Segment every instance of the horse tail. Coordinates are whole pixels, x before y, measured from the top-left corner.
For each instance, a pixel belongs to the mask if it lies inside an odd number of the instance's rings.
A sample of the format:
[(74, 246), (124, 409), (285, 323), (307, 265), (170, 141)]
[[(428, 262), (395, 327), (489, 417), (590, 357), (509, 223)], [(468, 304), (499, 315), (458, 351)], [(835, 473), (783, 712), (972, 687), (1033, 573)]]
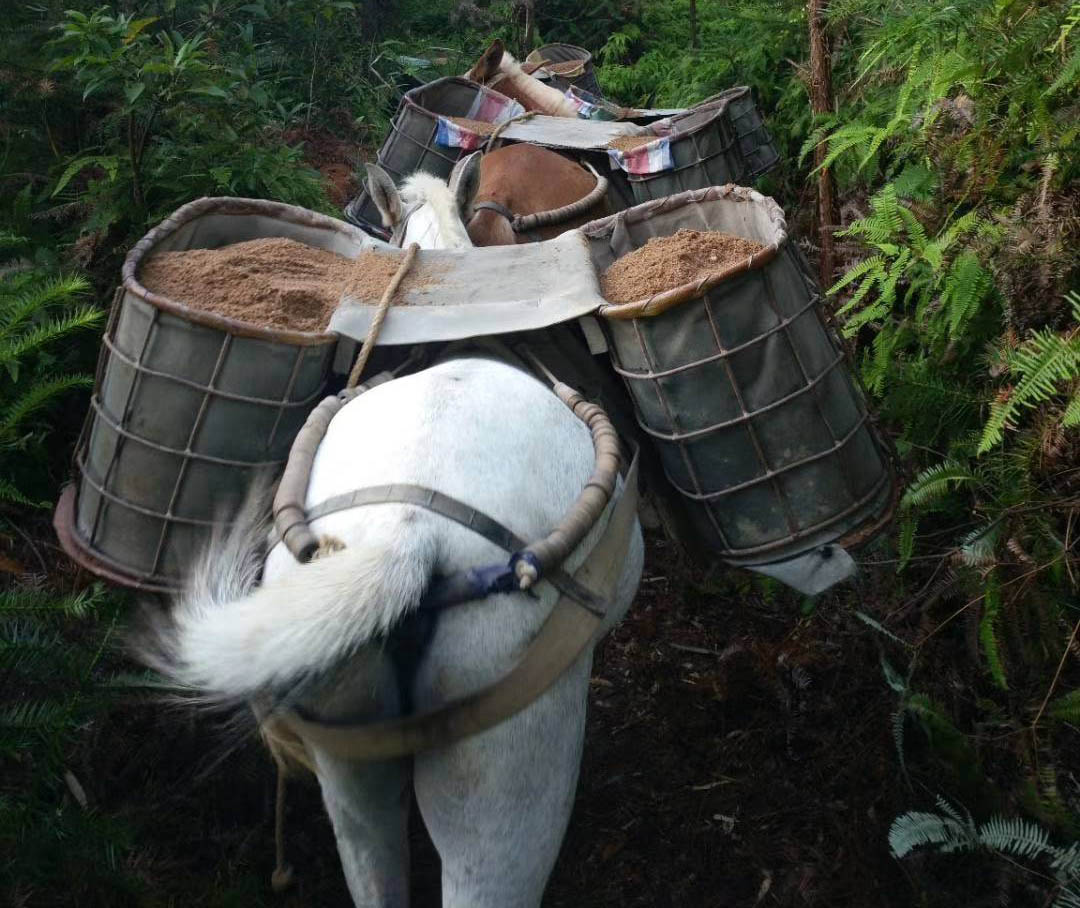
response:
[(266, 520), (244, 516), (207, 548), (191, 572), (184, 592), (178, 599), (170, 616), (153, 619), (134, 642), (139, 656), (174, 681), (203, 692), (216, 700), (246, 699), (259, 692), (292, 685), (304, 677), (330, 669), (379, 634), (383, 634), (420, 602), (435, 567), (437, 546), (410, 512), (398, 512), (371, 522), (362, 542), (288, 571), (270, 583), (255, 587), (266, 541)]

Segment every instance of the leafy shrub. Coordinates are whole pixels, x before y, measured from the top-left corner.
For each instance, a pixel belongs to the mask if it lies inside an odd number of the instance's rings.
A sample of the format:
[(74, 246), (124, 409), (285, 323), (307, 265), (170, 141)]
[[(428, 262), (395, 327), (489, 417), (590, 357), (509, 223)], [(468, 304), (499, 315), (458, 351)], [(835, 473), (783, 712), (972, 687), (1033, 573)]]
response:
[[(157, 18), (112, 13), (104, 7), (88, 14), (70, 9), (55, 44), (54, 70), (69, 71), (86, 99), (103, 105), (104, 113), (94, 126), (96, 145), (69, 159), (52, 184), (51, 197), (82, 202), (91, 211), (82, 228), (89, 232), (118, 228), (125, 234), (142, 229), (181, 204), (199, 195), (228, 193), (270, 198), (316, 208), (328, 206), (318, 173), (302, 165), (300, 149), (287, 146), (281, 137), (284, 127), (296, 118), (296, 107), (288, 108), (261, 85), (259, 51), (252, 29), (238, 26), (214, 39), (206, 33), (184, 34), (161, 26)], [(226, 40), (231, 47), (227, 55), (221, 48)]]

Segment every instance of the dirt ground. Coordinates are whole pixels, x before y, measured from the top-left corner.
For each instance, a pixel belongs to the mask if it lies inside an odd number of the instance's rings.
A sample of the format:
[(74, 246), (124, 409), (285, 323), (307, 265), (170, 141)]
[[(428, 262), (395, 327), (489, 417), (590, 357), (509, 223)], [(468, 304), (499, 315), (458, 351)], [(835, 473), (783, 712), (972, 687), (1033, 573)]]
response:
[[(738, 571), (706, 572), (685, 567), (663, 539), (652, 538), (639, 595), (628, 617), (598, 648), (591, 686), (585, 758), (571, 824), (545, 897), (546, 908), (578, 906), (827, 906), (841, 908), (1001, 904), (1002, 893), (1013, 892), (1013, 905), (1039, 905), (978, 858), (894, 860), (887, 853), (887, 832), (892, 819), (904, 810), (930, 807), (945, 778), (913, 730), (906, 745), (913, 788), (903, 781), (891, 732), (896, 697), (882, 678), (880, 636), (852, 616), (856, 608), (885, 620), (898, 601), (880, 569), (872, 567), (855, 586), (811, 602)], [(138, 895), (88, 883), (81, 893), (41, 892), (25, 905), (316, 906), (351, 906), (317, 788), (310, 780), (296, 779), (289, 789), (288, 852), (298, 877), (291, 892), (272, 894), (274, 773), (244, 717), (225, 719), (165, 705), (152, 693), (127, 697), (83, 734), (73, 766), (96, 811), (127, 823), (139, 833), (122, 862), (144, 885)], [(438, 859), (414, 810), (412, 829), (414, 906), (438, 905)]]

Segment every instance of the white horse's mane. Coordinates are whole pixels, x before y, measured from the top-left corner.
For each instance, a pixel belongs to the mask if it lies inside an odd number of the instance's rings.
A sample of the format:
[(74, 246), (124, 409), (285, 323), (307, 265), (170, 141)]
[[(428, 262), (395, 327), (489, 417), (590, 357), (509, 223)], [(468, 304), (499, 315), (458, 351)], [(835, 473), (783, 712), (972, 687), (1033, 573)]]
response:
[(458, 211), (455, 196), (446, 181), (430, 174), (418, 171), (406, 178), (401, 187), (401, 198), (407, 208), (419, 203), (427, 203), (434, 217), (444, 247), (454, 248), (472, 245)]

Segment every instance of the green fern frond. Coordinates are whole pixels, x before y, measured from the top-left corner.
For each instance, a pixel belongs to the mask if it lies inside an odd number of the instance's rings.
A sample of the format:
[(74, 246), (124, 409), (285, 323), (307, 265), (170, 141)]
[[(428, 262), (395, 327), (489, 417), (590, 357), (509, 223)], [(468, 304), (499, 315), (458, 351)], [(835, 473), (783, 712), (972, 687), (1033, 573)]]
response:
[(96, 584), (77, 593), (58, 595), (47, 590), (28, 587), (15, 587), (0, 591), (0, 618), (30, 614), (56, 614), (74, 618), (84, 618), (104, 602), (105, 590), (103, 584)]
[(1001, 524), (1000, 520), (995, 520), (990, 523), (976, 528), (963, 537), (957, 550), (964, 564), (970, 567), (985, 568), (994, 564), (997, 560), (997, 548), (1000, 540)]
[(907, 567), (914, 552), (915, 539), (918, 523), (918, 519), (909, 511), (901, 514), (898, 538), (898, 545), (899, 561), (895, 572), (900, 573)]
[(27, 420), (38, 413), (60, 395), (72, 389), (93, 387), (92, 377), (81, 375), (62, 375), (47, 377), (35, 384), (13, 401), (5, 406), (0, 415), (0, 441), (10, 440), (17, 435), (20, 428)]
[(42, 281), (33, 279), (37, 276), (32, 273), (27, 276), (31, 278), (28, 289), (23, 290), (24, 282), (7, 281), (6, 286), (0, 283), (0, 344), (10, 337), (14, 331), (34, 315), (55, 306), (68, 304), (90, 291), (90, 284), (85, 278), (75, 275), (55, 277)]
[(953, 337), (959, 337), (969, 321), (973, 318), (982, 302), (992, 288), (992, 277), (982, 266), (977, 256), (972, 251), (965, 251), (959, 255), (946, 276), (942, 299), (949, 335)]
[(869, 273), (884, 274), (884, 260), (882, 256), (876, 255), (859, 262), (848, 270), (835, 284), (826, 291), (828, 295), (834, 295), (851, 283)]
[(103, 314), (101, 310), (90, 306), (84, 306), (67, 315), (49, 321), (37, 326), (0, 346), (0, 364), (12, 363), (78, 330), (95, 326), (101, 321)]
[(1036, 824), (1017, 817), (1009, 818), (996, 816), (978, 827), (978, 836), (980, 844), (992, 849), (1016, 857), (1030, 859), (1054, 852), (1049, 843), (1049, 835), (1047, 831)]
[(962, 483), (974, 482), (978, 479), (966, 465), (954, 460), (947, 460), (921, 472), (907, 489), (901, 501), (901, 508), (906, 509), (923, 508), (941, 498), (952, 488)]
[(46, 509), (50, 507), (50, 502), (46, 501), (36, 501), (23, 494), (15, 485), (5, 478), (0, 477), (0, 503), (5, 503), (19, 505), (34, 508), (42, 508)]
[(37, 731), (41, 730), (45, 731), (65, 726), (70, 718), (70, 709), (64, 704), (48, 701), (39, 701), (30, 700), (0, 709), (0, 728)]
[(1075, 724), (1080, 724), (1080, 688), (1055, 699), (1048, 705), (1047, 714), (1058, 720)]
[(976, 846), (976, 840), (970, 827), (950, 817), (928, 812), (911, 811), (903, 814), (895, 819), (889, 830), (888, 837), (890, 851), (895, 858), (903, 858), (916, 848), (923, 846), (933, 846), (945, 853), (966, 850), (973, 850)]
[[(1060, 386), (1080, 379), (1080, 336), (1072, 333), (1065, 335), (1045, 329), (1036, 332), (1009, 356), (1009, 369), (1015, 375), (1020, 376), (1020, 380), (1008, 396), (994, 401), (979, 444), (978, 453), (983, 454), (1002, 441), (1005, 429), (1014, 425), (1014, 420), (1022, 408), (1031, 408), (1048, 401), (1061, 391)], [(1065, 414), (1072, 416), (1071, 403)]]
[(840, 157), (850, 151), (858, 151), (862, 158), (880, 131), (878, 127), (855, 122), (844, 126), (834, 132), (828, 136), (828, 151), (821, 164), (815, 171), (830, 167)]
[(1057, 77), (1044, 93), (1044, 97), (1050, 97), (1065, 89), (1075, 90), (1080, 81), (1080, 44), (1074, 50)]
[(995, 571), (991, 572), (986, 581), (987, 585), (983, 601), (983, 612), (979, 627), (979, 635), (991, 677), (996, 685), (1003, 690), (1009, 690), (1005, 669), (1001, 656), (996, 624), (1002, 607), (1002, 598)]

